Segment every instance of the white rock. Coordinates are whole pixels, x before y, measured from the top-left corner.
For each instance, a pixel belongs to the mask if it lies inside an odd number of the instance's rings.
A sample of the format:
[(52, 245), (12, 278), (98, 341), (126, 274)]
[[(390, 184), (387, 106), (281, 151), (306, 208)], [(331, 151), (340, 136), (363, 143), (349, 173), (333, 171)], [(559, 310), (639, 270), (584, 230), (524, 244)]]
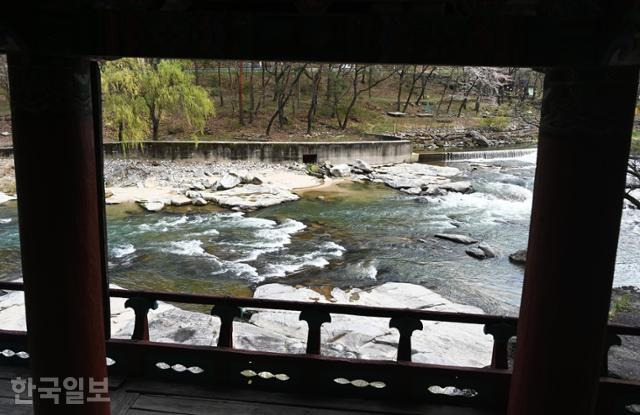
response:
[(161, 201), (140, 201), (139, 203), (143, 208), (149, 212), (157, 212), (163, 209), (165, 204)]
[(185, 196), (190, 199), (193, 199), (202, 197), (202, 193), (198, 191), (190, 190), (189, 190), (185, 192)]
[(367, 163), (361, 160), (357, 160), (353, 163), (353, 167), (358, 169), (362, 171), (363, 173), (367, 174), (372, 172), (373, 171), (370, 165)]
[(208, 202), (203, 198), (201, 197), (199, 197), (192, 200), (192, 204), (196, 206), (203, 206), (207, 205)]
[(212, 192), (201, 192), (200, 196), (198, 196), (206, 201), (210, 202), (214, 201), (215, 203), (215, 197), (216, 193)]
[(340, 164), (334, 166), (330, 168), (330, 173), (332, 176), (339, 177), (346, 177), (350, 176), (351, 170), (351, 168), (346, 164)]
[(470, 236), (459, 234), (451, 234), (445, 233), (447, 234), (435, 234), (434, 236), (438, 238), (447, 240), (458, 243), (467, 244), (472, 244), (478, 242), (477, 240), (470, 237)]
[(405, 193), (412, 195), (419, 195), (422, 191), (423, 190), (419, 187), (411, 187), (409, 188), (401, 188), (400, 190)]
[(440, 188), (446, 190), (454, 192), (465, 193), (469, 193), (473, 191), (473, 187), (469, 181), (459, 181), (457, 182), (451, 182), (439, 185)]
[(0, 192), (0, 204), (2, 204), (12, 200), (15, 200), (16, 198), (15, 196), (11, 196), (6, 194), (2, 192)]
[(203, 183), (197, 182), (193, 183), (192, 184), (190, 187), (191, 190), (200, 191), (202, 191), (206, 189), (206, 187)]
[(443, 189), (436, 185), (429, 185), (424, 188), (423, 194), (425, 195), (432, 196), (436, 196), (447, 195), (447, 190)]
[(396, 189), (418, 187), (425, 188), (431, 185), (438, 185), (450, 182), (449, 177), (456, 175), (460, 173), (459, 169), (448, 167), (443, 167), (417, 163), (403, 163), (394, 165), (378, 167), (371, 175), (372, 179), (376, 180), (380, 180), (389, 186)]
[[(489, 364), (491, 359), (492, 339), (483, 333), (483, 326), (477, 325), (423, 321), (424, 330), (414, 332), (412, 343), (414, 361), (426, 363), (460, 365), (481, 367)], [(323, 353), (327, 355), (371, 359), (395, 359), (397, 351), (398, 334), (396, 330), (389, 328), (388, 319), (361, 317), (333, 314), (331, 323), (322, 326), (322, 339), (331, 339), (323, 344)], [(338, 303), (343, 303), (384, 307), (398, 307), (442, 311), (476, 313), (483, 314), (482, 310), (475, 307), (456, 304), (423, 287), (411, 284), (399, 283), (387, 283), (367, 290), (353, 289), (345, 291), (337, 288), (332, 289), (332, 300)], [(283, 311), (262, 311), (253, 315), (250, 321), (258, 326), (305, 341), (306, 337), (306, 323), (298, 321), (299, 313)], [(307, 288), (296, 288), (279, 284), (267, 284), (257, 288), (253, 297), (303, 301), (325, 302), (328, 300), (322, 295)]]
[(284, 202), (297, 200), (299, 197), (287, 190), (278, 187), (266, 185), (254, 185), (250, 184), (244, 186), (218, 192), (211, 194), (211, 200), (224, 207), (236, 208), (239, 210), (253, 210), (279, 204)]
[(9, 136), (10, 134), (9, 132), (5, 131), (4, 131), (0, 133), (1, 136)]
[(170, 202), (172, 206), (182, 206), (187, 205), (192, 203), (191, 199), (185, 196), (178, 195), (178, 196), (173, 197)]
[(497, 253), (495, 249), (483, 241), (482, 243), (478, 244), (478, 248), (483, 251), (487, 259), (488, 258), (493, 258), (497, 256)]
[(260, 185), (264, 183), (264, 180), (260, 177), (256, 175), (247, 175), (243, 177), (243, 183), (248, 184)]
[(227, 174), (222, 177), (222, 178), (219, 183), (220, 187), (224, 189), (231, 189), (237, 186), (238, 185), (242, 182), (241, 177), (238, 176), (234, 174)]

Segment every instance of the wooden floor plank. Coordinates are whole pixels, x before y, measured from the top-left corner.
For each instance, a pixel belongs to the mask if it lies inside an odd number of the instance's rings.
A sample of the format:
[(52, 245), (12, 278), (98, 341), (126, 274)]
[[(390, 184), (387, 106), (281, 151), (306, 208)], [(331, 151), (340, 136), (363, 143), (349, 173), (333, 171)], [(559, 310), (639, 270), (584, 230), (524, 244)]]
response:
[(140, 395), (137, 393), (128, 392), (123, 389), (118, 389), (116, 390), (110, 391), (111, 409), (111, 415), (125, 415), (129, 409)]
[(244, 402), (252, 402), (268, 404), (280, 404), (310, 408), (345, 410), (351, 413), (362, 411), (376, 414), (397, 415), (431, 414), (496, 415), (502, 414), (492, 410), (465, 408), (447, 405), (436, 405), (423, 403), (393, 402), (381, 400), (369, 400), (350, 398), (334, 398), (330, 399), (312, 394), (290, 394), (278, 392), (267, 392), (254, 389), (221, 389), (195, 385), (170, 383), (136, 379), (130, 379), (124, 384), (123, 388), (143, 394), (162, 395), (177, 395), (186, 397)]
[[(150, 411), (177, 413), (187, 415), (280, 415), (284, 414), (291, 415), (346, 415), (353, 414), (353, 411), (344, 411), (329, 409), (319, 409), (273, 404), (266, 404), (251, 402), (246, 402), (192, 398), (178, 396), (156, 395), (140, 395), (132, 407), (132, 409), (140, 409)], [(357, 414), (362, 415), (369, 415), (372, 413), (359, 411)]]
[(33, 411), (32, 405), (27, 405), (23, 404), (19, 405), (15, 403), (13, 396), (12, 398), (0, 398), (0, 414), (5, 415), (32, 415)]
[[(159, 414), (158, 412), (141, 410), (135, 409), (131, 409), (125, 413), (127, 414), (125, 415), (148, 415)], [(163, 415), (184, 415), (182, 414), (166, 412), (165, 412), (160, 413)]]

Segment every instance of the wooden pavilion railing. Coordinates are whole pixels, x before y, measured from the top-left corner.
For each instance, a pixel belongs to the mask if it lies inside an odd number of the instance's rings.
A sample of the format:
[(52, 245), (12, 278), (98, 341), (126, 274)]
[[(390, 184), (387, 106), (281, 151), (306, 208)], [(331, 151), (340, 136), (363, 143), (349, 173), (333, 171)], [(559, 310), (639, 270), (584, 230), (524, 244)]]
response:
[[(290, 392), (348, 396), (447, 403), (469, 406), (502, 409), (507, 405), (510, 376), (508, 353), (509, 340), (516, 335), (517, 318), (501, 316), (376, 307), (343, 304), (307, 302), (111, 289), (110, 297), (127, 298), (125, 305), (135, 312), (134, 330), (130, 340), (108, 339), (108, 361), (110, 374), (192, 382), (228, 387), (233, 386), (270, 389)], [(411, 339), (414, 331), (423, 329), (422, 321), (435, 321), (484, 325), (484, 332), (492, 336), (494, 341), (491, 364), (485, 368), (474, 368), (411, 363)], [(389, 319), (389, 326), (399, 331), (397, 361), (349, 359), (321, 355), (321, 326), (331, 322), (331, 314), (339, 314)], [(292, 354), (241, 350), (233, 348), (233, 321), (242, 317), (243, 308), (300, 311), (299, 319), (308, 325), (306, 354)], [(149, 340), (148, 311), (157, 307), (157, 301), (212, 306), (211, 314), (221, 319), (217, 347), (153, 342)], [(608, 379), (608, 351), (611, 346), (621, 344), (623, 336), (640, 336), (640, 327), (608, 325), (607, 353), (603, 357), (602, 374), (599, 401), (601, 415), (630, 414), (629, 405), (640, 405), (640, 382)], [(0, 363), (24, 365), (28, 358), (25, 332), (0, 331)], [(0, 282), (1, 290), (23, 291), (22, 283)], [(567, 374), (567, 382), (571, 381), (571, 374)]]

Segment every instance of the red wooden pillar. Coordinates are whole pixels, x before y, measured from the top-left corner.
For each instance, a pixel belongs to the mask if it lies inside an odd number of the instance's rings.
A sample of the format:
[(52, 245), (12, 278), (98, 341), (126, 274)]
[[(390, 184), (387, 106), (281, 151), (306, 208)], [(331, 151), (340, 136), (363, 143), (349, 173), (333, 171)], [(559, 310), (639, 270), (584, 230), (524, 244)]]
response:
[[(10, 55), (8, 59), (10, 76), (12, 119), (20, 233), (30, 358), (34, 382), (45, 387), (52, 387), (52, 382), (40, 382), (43, 377), (58, 378), (60, 388), (65, 378), (83, 378), (84, 392), (90, 396), (89, 379), (101, 382), (106, 378), (102, 267), (98, 189), (96, 177), (96, 159), (89, 62), (83, 59), (18, 55)], [(34, 393), (34, 406), (36, 414), (109, 414), (109, 402), (96, 402), (83, 405), (66, 404), (65, 395), (61, 396), (59, 404)]]
[(518, 331), (516, 359), (511, 385), (509, 415), (594, 414), (608, 314), (621, 214), (626, 170), (636, 98), (638, 68), (592, 69), (550, 69), (546, 72), (528, 251)]

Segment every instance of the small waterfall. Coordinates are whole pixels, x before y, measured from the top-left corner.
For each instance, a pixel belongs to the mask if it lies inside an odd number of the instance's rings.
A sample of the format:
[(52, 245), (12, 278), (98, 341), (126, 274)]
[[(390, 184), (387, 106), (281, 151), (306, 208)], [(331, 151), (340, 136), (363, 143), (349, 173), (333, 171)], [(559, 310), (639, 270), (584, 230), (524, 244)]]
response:
[(529, 155), (537, 151), (537, 149), (535, 148), (529, 148), (525, 149), (509, 149), (485, 151), (472, 151), (448, 152), (444, 154), (444, 161), (460, 161), (478, 159), (514, 158)]

